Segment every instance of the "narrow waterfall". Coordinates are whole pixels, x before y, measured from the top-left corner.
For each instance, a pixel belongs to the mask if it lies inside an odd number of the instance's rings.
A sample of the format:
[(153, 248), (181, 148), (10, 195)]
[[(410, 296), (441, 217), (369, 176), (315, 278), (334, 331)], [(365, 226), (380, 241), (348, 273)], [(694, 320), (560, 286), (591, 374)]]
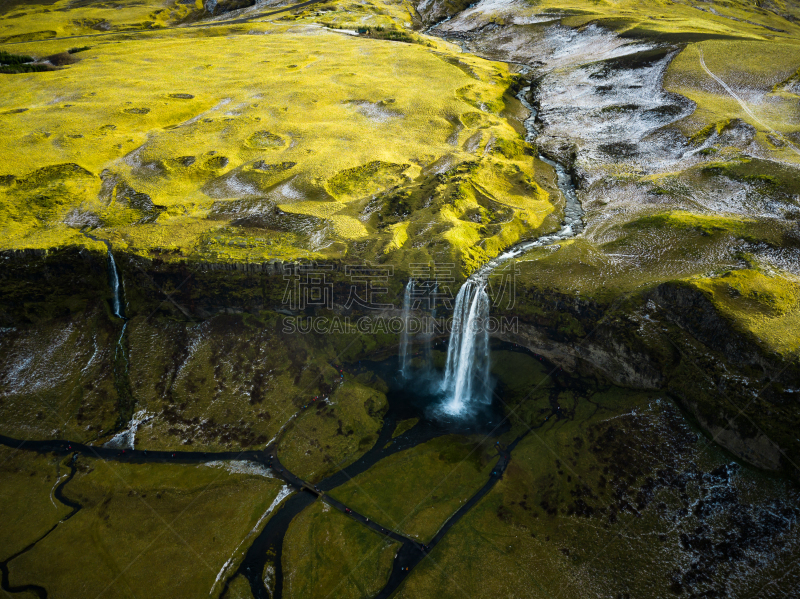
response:
[(110, 246), (108, 250), (109, 266), (109, 271), (110, 285), (113, 292), (113, 299), (112, 304), (113, 312), (116, 317), (124, 319), (123, 308), (121, 299), (120, 282), (118, 270)]
[(112, 305), (113, 314), (124, 321), (117, 343), (115, 353), (121, 352), (125, 363), (125, 369), (127, 370), (128, 364), (123, 345), (123, 339), (126, 329), (128, 320), (124, 314), (124, 308), (122, 300), (122, 293), (119, 273), (110, 245), (108, 248), (110, 286), (113, 292)]
[(400, 372), (403, 379), (408, 379), (408, 356), (409, 334), (411, 303), (411, 294), (413, 286), (413, 278), (410, 278), (406, 286), (404, 295), (402, 316), (403, 322), (403, 329), (401, 335), (401, 341), (399, 350), (400, 366)]
[(447, 355), (445, 375), (442, 385), (442, 390), (446, 395), (445, 412), (454, 415), (461, 413), (472, 403), (486, 404), (491, 403), (490, 374), (489, 334), (486, 325), (489, 314), (489, 297), (486, 291), (486, 281), (484, 277), (478, 276), (467, 280), (457, 295)]

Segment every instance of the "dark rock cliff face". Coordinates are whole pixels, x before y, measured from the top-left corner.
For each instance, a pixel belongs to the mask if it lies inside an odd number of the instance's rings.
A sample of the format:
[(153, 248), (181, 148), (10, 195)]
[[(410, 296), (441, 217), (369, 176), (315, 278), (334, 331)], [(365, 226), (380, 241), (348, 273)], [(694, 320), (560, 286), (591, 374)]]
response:
[[(700, 291), (679, 283), (664, 283), (629, 299), (603, 304), (540, 290), (526, 290), (516, 312), (505, 315), (519, 319), (516, 331), (497, 335), (504, 340), (519, 344), (545, 357), (566, 370), (600, 378), (624, 387), (666, 390), (691, 414), (716, 442), (741, 458), (761, 468), (772, 470), (782, 469), (799, 476), (790, 456), (800, 453), (800, 446), (794, 433), (800, 424), (800, 396), (794, 391), (800, 381), (800, 363), (764, 350), (755, 340), (734, 329)], [(525, 313), (532, 306), (536, 307), (536, 314)]]
[(110, 297), (106, 256), (90, 252), (84, 249), (70, 248), (61, 250), (34, 250), (8, 251), (0, 253), (0, 326), (7, 327), (30, 324), (81, 311)]
[[(167, 262), (131, 256), (120, 256), (117, 260), (123, 272), (132, 314), (156, 313), (179, 318), (205, 319), (219, 313), (258, 312), (264, 310), (278, 310), (313, 313), (313, 309), (292, 310), (285, 300), (287, 289), (293, 279), (303, 276), (295, 269), (296, 265), (276, 261), (267, 263), (235, 263)], [(345, 263), (328, 263), (303, 265), (317, 271), (332, 295), (334, 310), (346, 301), (355, 282), (345, 272)], [(402, 297), (401, 276), (389, 277), (387, 299)]]
[[(516, 307), (499, 315), (518, 319), (516, 328), (495, 336), (527, 348), (567, 371), (592, 376), (626, 388), (667, 390), (718, 443), (741, 458), (761, 468), (797, 473), (787, 457), (800, 454), (796, 431), (800, 423), (797, 388), (800, 381), (800, 364), (764, 351), (756, 341), (735, 330), (699, 291), (678, 283), (664, 283), (632, 297), (604, 303), (537, 288), (522, 289)], [(121, 271), (128, 316), (198, 322), (223, 313), (254, 313), (286, 309), (283, 302), (287, 282), (282, 264), (228, 265), (150, 261), (126, 255), (114, 255)], [(98, 308), (110, 314), (110, 295), (106, 255), (76, 249), (40, 254), (6, 254), (0, 297), (3, 327), (35, 328), (49, 321), (68, 318), (79, 325), (82, 315), (96, 314)], [(338, 263), (329, 270), (338, 312), (352, 284)], [(402, 297), (402, 276), (390, 280), (387, 300)]]

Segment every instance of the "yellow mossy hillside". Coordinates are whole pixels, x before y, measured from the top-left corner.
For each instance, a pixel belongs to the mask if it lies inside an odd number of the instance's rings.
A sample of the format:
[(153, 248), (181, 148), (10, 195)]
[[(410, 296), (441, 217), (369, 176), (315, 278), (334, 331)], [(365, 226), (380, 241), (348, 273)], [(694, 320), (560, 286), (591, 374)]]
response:
[(800, 68), (800, 43), (795, 39), (790, 42), (733, 40), (709, 40), (689, 45), (672, 62), (665, 76), (664, 85), (666, 89), (689, 98), (697, 104), (695, 112), (679, 124), (680, 128), (697, 144), (705, 142), (713, 135), (719, 136), (737, 122), (745, 122), (756, 129), (755, 139), (762, 150), (775, 159), (788, 162), (800, 162), (800, 120), (796, 109), (800, 98), (800, 89), (792, 85), (793, 78)]
[[(250, 23), (141, 32), (132, 37), (113, 35), (92, 39), (92, 49), (76, 54), (80, 61), (62, 70), (6, 76), (7, 92), (0, 101), (0, 121), (6, 133), (0, 141), (0, 156), (4, 158), (0, 229), (6, 233), (6, 247), (30, 247), (43, 228), (87, 227), (133, 253), (158, 254), (168, 259), (253, 260), (344, 257), (352, 253), (351, 243), (369, 237), (387, 252), (404, 249), (392, 231), (408, 230), (408, 235), (438, 224), (421, 250), (426, 256), (460, 260), (467, 271), (475, 260), (464, 255), (480, 238), (491, 237), (481, 261), (524, 236), (532, 236), (555, 208), (534, 181), (533, 159), (522, 138), (501, 113), (514, 99), (508, 90), (517, 81), (506, 65), (461, 55), (455, 46), (435, 40), (422, 44), (344, 35), (319, 26), (312, 13), (290, 16), (298, 23)], [(468, 207), (450, 198), (453, 185), (506, 207), (510, 233), (480, 230), (464, 214)], [(38, 54), (65, 50), (63, 40), (16, 45), (13, 51)], [(32, 185), (25, 182), (44, 168), (66, 169), (72, 164), (81, 171)], [(414, 200), (404, 209), (392, 203), (401, 191)], [(387, 4), (386, 13), (402, 25), (397, 6)], [(454, 230), (449, 236), (437, 236), (443, 226)], [(439, 247), (441, 239), (451, 239), (452, 247)], [(466, 163), (479, 165), (456, 173)]]
[(395, 249), (400, 249), (408, 240), (408, 222), (401, 222), (391, 226), (392, 235), (392, 239), (389, 245), (385, 251), (387, 253)]
[(692, 279), (691, 284), (706, 293), (717, 308), (738, 327), (752, 334), (770, 349), (779, 353), (789, 355), (800, 349), (800, 337), (797, 333), (800, 328), (800, 279), (787, 273), (767, 273), (754, 269), (729, 271), (718, 277)]
[(557, 12), (566, 15), (565, 24), (569, 26), (580, 26), (595, 22), (631, 37), (659, 37), (666, 41), (692, 41), (709, 37), (748, 39), (790, 38), (798, 33), (797, 19), (800, 15), (800, 7), (782, 2), (772, 10), (744, 0), (729, 0), (708, 6), (683, 0), (647, 0), (643, 2), (635, 0), (625, 0), (610, 2), (588, 2), (584, 0), (545, 0), (536, 4), (537, 12)]
[(194, 1), (186, 2), (170, 0), (139, 2), (116, 2), (84, 3), (81, 7), (68, 0), (58, 0), (52, 3), (20, 3), (7, 9), (0, 18), (0, 43), (12, 44), (73, 36), (89, 37), (108, 32), (123, 32), (158, 29), (181, 22), (193, 11), (202, 8), (202, 2)]

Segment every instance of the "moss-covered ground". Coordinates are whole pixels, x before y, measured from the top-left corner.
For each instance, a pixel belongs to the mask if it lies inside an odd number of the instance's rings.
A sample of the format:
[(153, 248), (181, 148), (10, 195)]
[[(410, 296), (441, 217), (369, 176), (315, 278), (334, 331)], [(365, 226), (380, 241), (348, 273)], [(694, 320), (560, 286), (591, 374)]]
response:
[(2, 480), (0, 487), (0, 500), (6, 520), (0, 532), (0, 561), (4, 561), (23, 550), (45, 534), (63, 518), (71, 512), (70, 508), (54, 498), (52, 493), (55, 486), (69, 476), (69, 467), (59, 458), (40, 455), (3, 446), (0, 450), (0, 476)]
[[(79, 457), (76, 476), (63, 489), (64, 496), (82, 506), (75, 515), (61, 524), (32, 548), (8, 564), (11, 585), (34, 583), (44, 586), (54, 596), (74, 597), (109, 593), (119, 597), (137, 596), (144, 587), (151, 596), (207, 596), (214, 586), (217, 575), (245, 537), (257, 524), (282, 486), (279, 481), (255, 474), (232, 473), (221, 467), (149, 464), (128, 465)], [(28, 484), (39, 477), (40, 494), (49, 505), (48, 494), (54, 482), (46, 479), (48, 470), (53, 478), (53, 465), (43, 467)], [(4, 513), (11, 514), (19, 497), (4, 497)], [(6, 470), (4, 477), (14, 477)], [(44, 517), (39, 527), (48, 521)], [(38, 495), (32, 492), (31, 501)]]
[(766, 341), (770, 347), (783, 354), (791, 355), (800, 349), (800, 302), (798, 298), (799, 287), (797, 277), (789, 275), (777, 276), (773, 273), (766, 274), (756, 269), (726, 271), (720, 277), (692, 280), (694, 285), (708, 294), (721, 313), (727, 316), (757, 338)]
[[(798, 16), (798, 8), (791, 3), (782, 3), (771, 10), (743, 1), (733, 1), (713, 6), (713, 11), (689, 2), (676, 2), (653, 0), (647, 2), (589, 3), (582, 0), (575, 0), (566, 3), (545, 2), (537, 6), (541, 12), (560, 12), (567, 17), (566, 24), (570, 26), (580, 26), (590, 22), (597, 22), (609, 28), (632, 37), (661, 36), (667, 41), (689, 41), (706, 36), (733, 37), (739, 38), (790, 37), (797, 27), (790, 18)], [(769, 30), (769, 25), (778, 30)]]
[[(796, 109), (798, 90), (791, 85), (800, 67), (800, 47), (795, 40), (709, 40), (689, 45), (671, 64), (664, 81), (665, 89), (679, 93), (695, 102), (698, 107), (691, 116), (679, 123), (680, 128), (698, 143), (706, 142), (715, 132), (718, 137), (733, 120), (740, 119), (756, 129), (755, 142), (765, 158), (797, 164), (800, 160), (800, 123), (797, 119)], [(723, 143), (708, 145), (706, 152), (720, 152), (726, 148)], [(708, 71), (729, 86), (728, 91), (710, 75)], [(772, 174), (763, 167), (760, 172), (765, 178)]]
[[(537, 249), (518, 260), (522, 285), (573, 293), (607, 304), (651, 289), (665, 282), (686, 282), (707, 294), (721, 314), (739, 331), (746, 334), (767, 351), (782, 354), (790, 358), (797, 350), (796, 315), (799, 307), (796, 276), (791, 270), (783, 270), (752, 254), (752, 246), (782, 248), (786, 242), (793, 248), (793, 226), (790, 222), (734, 216), (698, 214), (680, 211), (654, 214), (627, 223), (615, 231), (604, 230), (605, 243), (594, 243), (588, 239), (569, 240), (556, 247)], [(534, 315), (540, 307), (517, 303), (515, 313)]]
[(316, 398), (303, 405), (299, 416), (290, 422), (281, 437), (279, 448), (281, 462), (293, 473), (307, 480), (316, 481), (347, 466), (376, 443), (382, 424), (382, 417), (387, 407), (385, 396), (378, 391), (351, 381), (342, 383), (330, 396)]
[(548, 597), (624, 596), (649, 597), (707, 593), (717, 596), (756, 597), (767, 585), (772, 597), (788, 592), (797, 582), (791, 566), (798, 557), (796, 491), (789, 483), (741, 468), (691, 428), (669, 400), (659, 395), (596, 387), (558, 391), (558, 386), (547, 385), (552, 406), (547, 422), (538, 421), (515, 450), (510, 465), (494, 489), (456, 525), (402, 586), (398, 597), (521, 596)]
[(241, 576), (236, 576), (230, 583), (225, 593), (222, 595), (223, 599), (252, 599), (253, 597), (252, 591), (247, 580)]
[(383, 392), (353, 380), (338, 362), (346, 340), (320, 335), (284, 334), (282, 319), (269, 316), (221, 315), (197, 325), (166, 321), (130, 320), (129, 335), (132, 390), (137, 411), (142, 410), (149, 419), (138, 427), (136, 446), (145, 449), (177, 448), (263, 448), (269, 442), (277, 441), (279, 454), (286, 467), (300, 477), (317, 480), (351, 463), (375, 443), (387, 404)]
[(320, 597), (332, 596), (345, 598), (366, 599), (375, 596), (387, 581), (399, 544), (385, 538), (319, 501), (301, 513), (292, 523), (284, 541), (286, 549), (283, 554), (284, 583), (283, 596), (291, 598)]
[(396, 427), (392, 434), (392, 439), (399, 436), (408, 430), (412, 428), (419, 422), (419, 418), (411, 418), (398, 422)]
[[(203, 26), (98, 36), (71, 66), (50, 72), (6, 77), (9, 93), (0, 111), (7, 134), (0, 155), (9, 157), (0, 188), (3, 198), (0, 223), (8, 249), (91, 244), (77, 236), (79, 227), (95, 227), (94, 236), (110, 240), (118, 250), (145, 255), (218, 261), (258, 261), (299, 258), (378, 258), (401, 264), (435, 257), (459, 262), (467, 272), (508, 245), (554, 226), (559, 201), (539, 185), (530, 149), (506, 116), (518, 102), (512, 97), (517, 80), (506, 65), (461, 55), (454, 46), (415, 34), (407, 41), (345, 35), (319, 25), (346, 27), (335, 19), (341, 12), (360, 22), (377, 13), (393, 31), (408, 23), (408, 6), (378, 3), (361, 6), (337, 5), (277, 20)], [(16, 51), (44, 55), (69, 48), (73, 40), (13, 45)]]
[(493, 442), (470, 438), (442, 437), (387, 457), (365, 472), (331, 493), (333, 497), (360, 513), (370, 516), (382, 525), (423, 542), (429, 541), (450, 516), (475, 492), (488, 480), (491, 469), (496, 461), (496, 452), (492, 452)]
[[(128, 341), (130, 348), (132, 390), (138, 409), (154, 417), (139, 428), (137, 446), (144, 448), (172, 448), (183, 445), (209, 447), (262, 447), (275, 437), (286, 423), (325, 383), (300, 355), (289, 356), (294, 344), (279, 342), (278, 323), (237, 316), (221, 316), (201, 324), (182, 323), (134, 318), (129, 324)], [(306, 378), (300, 378), (304, 369)]]

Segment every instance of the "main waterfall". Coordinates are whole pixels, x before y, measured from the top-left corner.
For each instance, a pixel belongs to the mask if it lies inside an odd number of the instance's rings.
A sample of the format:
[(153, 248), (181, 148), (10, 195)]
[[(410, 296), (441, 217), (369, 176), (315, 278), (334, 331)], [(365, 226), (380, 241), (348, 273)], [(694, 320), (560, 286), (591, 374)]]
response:
[(408, 379), (408, 356), (411, 298), (414, 282), (413, 278), (410, 278), (405, 289), (402, 315), (403, 321), (403, 327), (401, 335), (401, 339), (399, 355), (400, 361), (400, 372), (403, 379)]
[[(444, 395), (444, 402), (438, 409), (449, 416), (472, 414), (474, 409), (492, 403), (492, 389), (489, 323), (490, 311), (489, 280), (498, 268), (536, 247), (547, 246), (579, 235), (583, 229), (583, 211), (570, 173), (563, 165), (540, 155), (539, 159), (553, 167), (557, 176), (557, 184), (564, 198), (564, 217), (559, 230), (518, 244), (487, 262), (469, 277), (457, 294), (451, 326), (443, 379), (420, 370), (414, 372), (408, 359), (410, 322), (414, 281), (410, 279), (405, 289), (402, 315), (404, 327), (401, 337), (399, 352), (400, 374), (407, 385), (412, 379), (416, 386), (426, 380), (433, 383), (433, 395), (440, 399)], [(536, 110), (526, 99), (530, 88), (525, 88), (516, 96), (531, 113), (524, 123), (527, 131), (526, 141), (533, 143), (537, 133), (535, 121)], [(426, 354), (429, 365), (433, 362), (430, 334), (426, 332)], [(433, 313), (435, 321), (435, 303)]]
[(442, 390), (446, 395), (445, 412), (452, 415), (460, 414), (473, 402), (484, 404), (491, 404), (490, 367), (489, 336), (487, 325), (489, 314), (489, 297), (486, 290), (487, 281), (483, 276), (468, 279), (457, 294), (447, 355), (445, 375), (442, 385)]

